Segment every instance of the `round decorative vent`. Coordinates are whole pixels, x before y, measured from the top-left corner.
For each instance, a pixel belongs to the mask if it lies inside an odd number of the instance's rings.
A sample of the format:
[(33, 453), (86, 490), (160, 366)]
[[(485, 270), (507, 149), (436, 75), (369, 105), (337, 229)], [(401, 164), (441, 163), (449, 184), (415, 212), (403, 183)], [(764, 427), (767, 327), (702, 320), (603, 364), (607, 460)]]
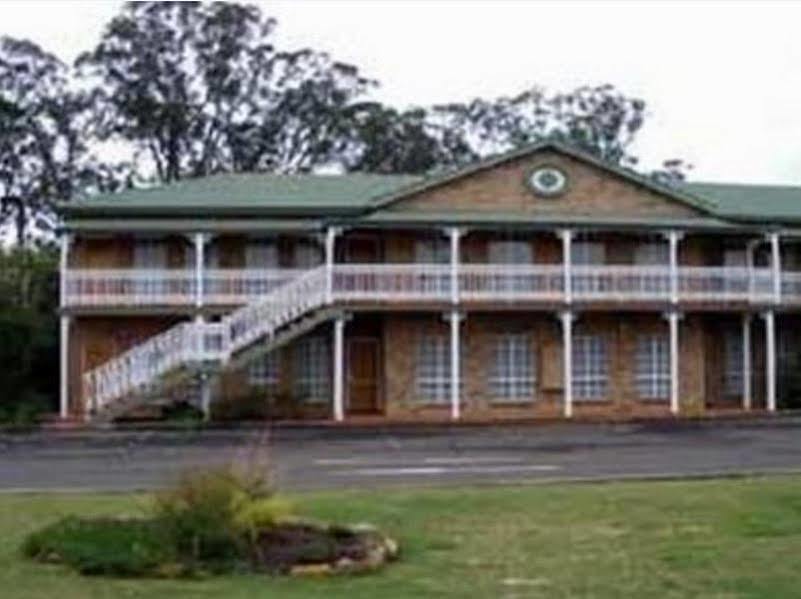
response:
[(554, 197), (563, 193), (567, 186), (567, 177), (565, 173), (558, 168), (550, 166), (544, 166), (536, 169), (529, 175), (528, 182), (532, 190), (538, 195), (545, 197)]

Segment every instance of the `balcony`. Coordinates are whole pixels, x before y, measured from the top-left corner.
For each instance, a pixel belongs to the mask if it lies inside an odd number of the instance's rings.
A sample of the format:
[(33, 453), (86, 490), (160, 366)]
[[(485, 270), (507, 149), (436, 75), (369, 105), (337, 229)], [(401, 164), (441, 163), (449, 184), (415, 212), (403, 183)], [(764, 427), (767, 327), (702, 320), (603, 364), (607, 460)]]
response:
[[(461, 263), (457, 270), (458, 290), (452, 294), (453, 272), (449, 264), (334, 264), (331, 278), (332, 296), (335, 301), (388, 303), (429, 302), (451, 302), (456, 298), (460, 303), (525, 302), (550, 304), (563, 302), (638, 303), (666, 303), (672, 300), (674, 291), (669, 267), (616, 265), (573, 266), (568, 286), (562, 264), (538, 264), (522, 265)], [(64, 275), (64, 306), (73, 308), (102, 307), (188, 307), (199, 302), (196, 271), (190, 269), (156, 270), (128, 269), (111, 270), (91, 269), (70, 269)], [(777, 297), (771, 268), (682, 266), (678, 268), (675, 292), (678, 302), (690, 304), (750, 303), (756, 305), (773, 303)], [(202, 304), (212, 306), (234, 306), (251, 303), (305, 271), (296, 269), (206, 269), (203, 274)], [(784, 271), (780, 281), (781, 301), (788, 304), (801, 304), (801, 272)]]

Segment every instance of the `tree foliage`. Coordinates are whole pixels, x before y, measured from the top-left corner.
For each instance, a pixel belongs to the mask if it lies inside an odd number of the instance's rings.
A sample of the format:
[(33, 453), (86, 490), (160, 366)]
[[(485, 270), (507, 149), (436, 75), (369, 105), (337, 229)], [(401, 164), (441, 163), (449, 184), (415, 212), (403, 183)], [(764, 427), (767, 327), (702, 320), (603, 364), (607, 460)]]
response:
[(327, 55), (308, 49), (290, 52), (276, 50), (271, 41), (276, 21), (262, 15), (257, 7), (230, 3), (164, 2), (127, 3), (120, 14), (112, 20), (96, 48), (80, 56), (77, 62), (81, 75), (96, 81), (97, 123), (103, 138), (117, 137), (132, 142), (150, 158), (159, 179), (166, 182), (223, 171), (268, 170), (283, 172), (303, 171), (334, 159), (343, 138), (343, 109), (372, 85), (354, 66), (332, 61)]

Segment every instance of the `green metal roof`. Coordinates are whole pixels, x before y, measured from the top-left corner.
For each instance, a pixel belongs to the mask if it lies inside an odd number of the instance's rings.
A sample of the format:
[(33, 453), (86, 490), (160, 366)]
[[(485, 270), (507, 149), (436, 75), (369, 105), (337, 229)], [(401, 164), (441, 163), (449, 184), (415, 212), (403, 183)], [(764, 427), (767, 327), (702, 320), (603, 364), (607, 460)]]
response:
[(714, 203), (713, 213), (722, 218), (763, 222), (801, 222), (801, 187), (722, 183), (689, 182), (683, 185), (684, 189), (695, 195), (707, 198)]
[(356, 174), (340, 175), (284, 175), (247, 173), (218, 175), (184, 180), (172, 184), (123, 191), (119, 193), (92, 197), (61, 205), (62, 211), (67, 214), (94, 213), (109, 211), (116, 213), (129, 211), (139, 214), (176, 213), (206, 214), (217, 211), (242, 214), (259, 211), (306, 214), (311, 213), (324, 214), (365, 209), (370, 201), (419, 181), (421, 176)]
[[(586, 153), (554, 141), (546, 141), (483, 160), (463, 168), (431, 176), (358, 174), (322, 175), (227, 174), (186, 180), (171, 184), (84, 199), (58, 206), (70, 225), (76, 228), (95, 228), (88, 221), (128, 216), (141, 220), (142, 227), (151, 219), (167, 217), (197, 224), (217, 218), (288, 219), (313, 219), (319, 222), (349, 218), (356, 222), (386, 223), (397, 222), (398, 215), (384, 216), (382, 208), (411, 195), (537, 151), (553, 150), (594, 165), (665, 197), (692, 207), (699, 212), (698, 217), (687, 220), (701, 227), (725, 227), (727, 222), (782, 225), (801, 224), (801, 187), (689, 182), (676, 187), (668, 187), (627, 169), (608, 164)], [(532, 219), (528, 216), (500, 214), (469, 215), (449, 214), (430, 214), (405, 218), (419, 222), (457, 222), (462, 221), (509, 222), (517, 220), (524, 224)], [(574, 222), (601, 222), (609, 217), (558, 217)], [(667, 224), (656, 217), (642, 220), (655, 226)], [(622, 223), (626, 217), (611, 220)]]

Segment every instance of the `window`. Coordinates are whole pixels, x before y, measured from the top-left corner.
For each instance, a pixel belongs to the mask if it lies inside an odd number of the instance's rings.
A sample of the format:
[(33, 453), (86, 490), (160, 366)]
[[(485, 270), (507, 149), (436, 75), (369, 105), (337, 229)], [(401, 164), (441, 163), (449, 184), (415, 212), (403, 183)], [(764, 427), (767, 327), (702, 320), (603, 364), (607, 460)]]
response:
[(302, 241), (295, 244), (294, 249), (294, 264), (296, 268), (310, 268), (322, 264), (322, 252), (320, 246), (308, 241)]
[(670, 395), (670, 361), (669, 336), (662, 334), (642, 335), (637, 338), (635, 361), (635, 387), (640, 398), (647, 399), (667, 399)]
[(640, 244), (635, 248), (634, 263), (637, 265), (665, 265), (669, 264), (669, 247), (667, 243), (649, 242)]
[(249, 365), (248, 372), (248, 381), (251, 386), (273, 386), (278, 384), (279, 380), (279, 360), (278, 352), (273, 351), (256, 359)]
[(265, 241), (259, 241), (257, 242), (251, 242), (246, 245), (245, 254), (245, 262), (247, 268), (276, 268), (278, 265), (278, 250), (275, 242)]
[(608, 379), (608, 357), (606, 340), (600, 335), (576, 335), (573, 341), (572, 350), (572, 375), (574, 396), (578, 399), (602, 399), (607, 395)]
[(489, 262), (501, 264), (530, 264), (532, 261), (532, 247), (530, 243), (520, 240), (507, 240), (503, 241), (492, 241), (489, 245)]
[(415, 261), (418, 263), (435, 264), (446, 264), (450, 262), (450, 247), (447, 240), (439, 238), (434, 238), (430, 239), (421, 239), (416, 241), (415, 246)]
[(723, 340), (724, 362), (724, 395), (732, 397), (740, 397), (744, 391), (743, 368), (743, 355), (742, 334), (733, 328), (726, 331)]
[(604, 264), (606, 259), (605, 256), (605, 247), (603, 243), (599, 242), (578, 241), (572, 244), (572, 263), (576, 265), (581, 265)]
[(534, 358), (531, 343), (531, 336), (523, 334), (507, 334), (496, 337), (494, 347), (494, 356), (489, 379), (490, 390), (493, 397), (501, 400), (528, 401), (533, 400), (535, 384)]
[(434, 403), (446, 403), (450, 397), (451, 375), (450, 352), (450, 339), (443, 335), (425, 335), (420, 338), (417, 350), (416, 375), (417, 395), (421, 400)]
[(329, 347), (326, 338), (322, 336), (314, 336), (304, 338), (297, 342), (293, 349), (294, 393), (300, 400), (312, 403), (328, 402), (331, 392), (331, 378), (330, 373), (331, 363)]
[(139, 268), (165, 268), (167, 264), (167, 245), (163, 241), (157, 240), (138, 240), (134, 247), (134, 265)]

